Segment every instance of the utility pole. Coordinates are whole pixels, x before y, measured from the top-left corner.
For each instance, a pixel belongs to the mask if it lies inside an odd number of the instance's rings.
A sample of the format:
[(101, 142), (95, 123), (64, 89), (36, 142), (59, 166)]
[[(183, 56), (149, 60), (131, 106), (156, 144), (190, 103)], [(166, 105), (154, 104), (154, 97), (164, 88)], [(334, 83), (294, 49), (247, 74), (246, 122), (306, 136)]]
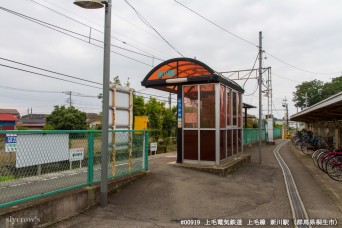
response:
[(261, 130), (262, 124), (262, 31), (259, 31), (259, 162), (261, 165), (262, 159), (261, 151), (262, 147), (262, 141), (261, 143), (262, 138), (261, 133), (262, 135), (262, 128)]
[(67, 99), (68, 104), (69, 102), (69, 107), (73, 106), (72, 105), (72, 91), (68, 91), (64, 92), (64, 93), (70, 97)]
[(307, 109), (308, 105), (308, 96), (306, 91), (305, 96), (305, 106)]
[(283, 104), (282, 105), (285, 109), (285, 121), (284, 121), (285, 123), (284, 138), (287, 138), (288, 136), (289, 121), (288, 118), (288, 106), (286, 96), (283, 101)]

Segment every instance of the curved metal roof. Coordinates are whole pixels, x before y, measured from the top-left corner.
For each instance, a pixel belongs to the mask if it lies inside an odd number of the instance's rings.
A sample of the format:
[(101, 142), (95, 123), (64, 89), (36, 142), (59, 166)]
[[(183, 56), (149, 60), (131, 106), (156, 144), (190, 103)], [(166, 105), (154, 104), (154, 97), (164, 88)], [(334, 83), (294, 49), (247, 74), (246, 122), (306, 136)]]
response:
[(158, 65), (151, 70), (144, 79), (141, 83), (143, 86), (153, 88), (170, 92), (176, 93), (178, 85), (184, 85), (206, 83), (217, 83), (219, 82), (239, 92), (243, 93), (244, 91), (238, 84), (231, 80), (218, 73), (208, 66), (202, 62), (195, 59), (189, 58), (175, 58), (163, 62)]

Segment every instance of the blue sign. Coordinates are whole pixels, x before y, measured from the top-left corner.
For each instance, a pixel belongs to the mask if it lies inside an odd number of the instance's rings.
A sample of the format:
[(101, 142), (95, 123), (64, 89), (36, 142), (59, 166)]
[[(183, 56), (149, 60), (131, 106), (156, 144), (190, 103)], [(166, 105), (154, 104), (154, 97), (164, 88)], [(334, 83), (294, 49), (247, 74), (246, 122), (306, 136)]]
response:
[(16, 143), (17, 141), (17, 136), (16, 135), (14, 136), (11, 135), (11, 136), (6, 135), (6, 143)]
[(14, 152), (16, 151), (17, 135), (15, 134), (6, 134), (6, 141), (5, 148), (5, 152)]
[(159, 79), (165, 77), (171, 77), (175, 76), (175, 71), (173, 70), (169, 70), (165, 71), (159, 71), (158, 73), (158, 77)]
[(183, 99), (179, 98), (177, 104), (177, 112), (178, 116), (177, 114), (178, 118), (182, 118), (182, 100)]
[(178, 124), (178, 128), (181, 128), (182, 124), (182, 99), (180, 98), (178, 98), (177, 103), (177, 110)]

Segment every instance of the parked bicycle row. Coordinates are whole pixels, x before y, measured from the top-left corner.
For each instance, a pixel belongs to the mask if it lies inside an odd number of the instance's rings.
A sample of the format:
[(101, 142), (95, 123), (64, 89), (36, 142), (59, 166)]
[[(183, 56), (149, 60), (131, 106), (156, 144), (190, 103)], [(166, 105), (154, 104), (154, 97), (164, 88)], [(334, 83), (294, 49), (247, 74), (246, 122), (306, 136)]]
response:
[(312, 155), (313, 162), (315, 165), (317, 167), (324, 172), (331, 178), (336, 181), (342, 182), (342, 149), (336, 150), (337, 151), (332, 151), (325, 149), (320, 149), (315, 151)]
[(334, 145), (331, 138), (329, 137), (325, 137), (319, 136), (311, 131), (309, 131), (304, 129), (296, 132), (291, 139), (292, 144), (294, 145), (296, 149), (304, 153), (305, 154), (311, 154), (318, 150), (319, 149), (325, 149), (332, 150), (334, 149)]
[(292, 144), (294, 145), (296, 149), (301, 151), (305, 154), (312, 154), (312, 157), (314, 165), (325, 173), (331, 178), (336, 181), (342, 182), (342, 149), (335, 149), (333, 141), (331, 138), (318, 136), (314, 133), (310, 131), (304, 129), (301, 131), (297, 131), (291, 139)]

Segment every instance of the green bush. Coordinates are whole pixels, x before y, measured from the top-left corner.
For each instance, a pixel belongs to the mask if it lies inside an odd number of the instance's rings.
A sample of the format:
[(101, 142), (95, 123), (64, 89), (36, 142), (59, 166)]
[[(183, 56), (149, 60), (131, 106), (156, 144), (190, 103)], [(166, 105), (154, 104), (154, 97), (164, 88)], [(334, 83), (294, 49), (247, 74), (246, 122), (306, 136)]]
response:
[(45, 125), (43, 128), (43, 130), (54, 130), (54, 127), (50, 125)]
[(28, 127), (22, 126), (18, 126), (17, 128), (16, 126), (16, 130), (28, 130)]
[(13, 176), (0, 176), (0, 182), (2, 182), (14, 179), (16, 178)]

